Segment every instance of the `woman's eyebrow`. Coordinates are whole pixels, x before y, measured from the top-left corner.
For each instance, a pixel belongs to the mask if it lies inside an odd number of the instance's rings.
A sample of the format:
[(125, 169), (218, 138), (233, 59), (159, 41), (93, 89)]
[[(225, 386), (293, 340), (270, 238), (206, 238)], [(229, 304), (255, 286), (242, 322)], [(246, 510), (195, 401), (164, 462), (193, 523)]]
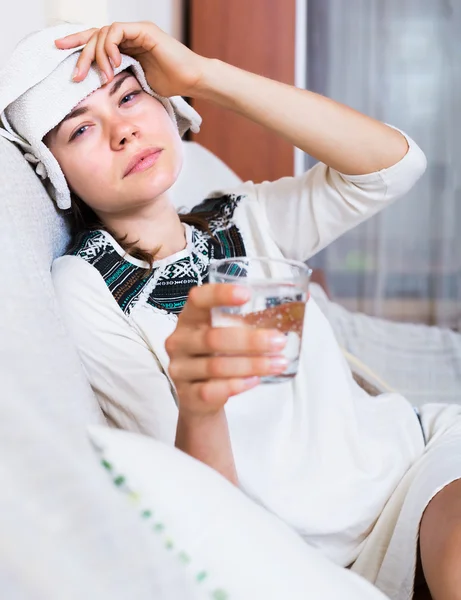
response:
[(64, 122), (69, 120), (80, 116), (88, 112), (90, 108), (86, 107), (77, 107), (68, 114), (62, 120), (57, 126), (54, 131), (56, 135), (57, 134), (61, 126)]
[[(67, 115), (64, 118), (57, 126), (55, 129), (55, 134), (57, 134), (61, 126), (64, 122), (77, 117), (81, 116), (89, 111), (88, 107), (82, 106), (84, 107), (78, 107), (73, 110)], [(130, 73), (125, 73), (123, 76), (116, 80), (109, 91), (109, 95), (112, 96), (118, 91), (125, 81), (125, 80), (135, 76)]]
[(115, 81), (109, 93), (110, 96), (113, 96), (120, 88), (126, 79), (134, 77), (135, 76), (130, 73), (125, 73), (124, 75)]

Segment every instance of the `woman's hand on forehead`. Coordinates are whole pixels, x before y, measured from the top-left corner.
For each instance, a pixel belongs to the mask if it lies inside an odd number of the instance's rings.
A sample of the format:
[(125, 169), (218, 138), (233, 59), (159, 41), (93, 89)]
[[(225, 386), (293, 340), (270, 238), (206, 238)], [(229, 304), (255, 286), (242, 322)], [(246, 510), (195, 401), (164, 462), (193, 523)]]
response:
[(193, 97), (204, 74), (206, 63), (210, 60), (196, 54), (151, 22), (139, 22), (137, 23), (114, 23), (101, 29), (93, 28), (58, 39), (55, 43), (59, 49), (69, 49), (83, 45), (84, 47), (77, 62), (73, 77), (74, 82), (83, 81), (88, 74), (91, 64), (95, 61), (102, 72), (106, 83), (110, 82), (114, 77), (114, 68), (121, 66), (121, 53), (129, 55), (138, 60), (143, 68), (149, 85), (159, 94), (166, 97), (177, 95)]

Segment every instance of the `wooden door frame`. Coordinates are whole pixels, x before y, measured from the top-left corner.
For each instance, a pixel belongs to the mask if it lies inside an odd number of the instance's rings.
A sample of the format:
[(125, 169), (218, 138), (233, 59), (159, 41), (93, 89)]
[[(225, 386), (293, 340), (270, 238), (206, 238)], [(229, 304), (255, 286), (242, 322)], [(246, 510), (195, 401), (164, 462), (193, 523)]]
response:
[[(307, 0), (189, 0), (185, 5), (185, 17), (190, 25), (185, 30), (185, 40), (192, 49), (203, 55), (216, 57), (251, 71), (305, 88), (305, 50), (301, 50), (305, 43)], [(202, 133), (192, 137), (219, 156), (244, 179), (259, 181), (299, 173), (304, 170), (304, 155), (270, 132), (230, 112), (225, 112), (213, 105), (194, 100), (193, 104), (204, 117)], [(259, 157), (259, 162), (254, 163), (254, 156)]]

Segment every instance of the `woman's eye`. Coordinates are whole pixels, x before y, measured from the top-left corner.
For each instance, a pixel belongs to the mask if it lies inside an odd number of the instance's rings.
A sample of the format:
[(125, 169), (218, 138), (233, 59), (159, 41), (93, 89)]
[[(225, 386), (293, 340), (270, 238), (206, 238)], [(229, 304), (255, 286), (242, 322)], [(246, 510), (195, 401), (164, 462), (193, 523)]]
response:
[(86, 131), (89, 126), (87, 125), (85, 125), (76, 130), (72, 135), (70, 139), (71, 141), (79, 137)]
[(124, 104), (133, 100), (134, 98), (135, 97), (140, 94), (141, 91), (139, 90), (140, 91), (135, 91), (128, 94), (122, 98), (121, 103), (122, 104)]

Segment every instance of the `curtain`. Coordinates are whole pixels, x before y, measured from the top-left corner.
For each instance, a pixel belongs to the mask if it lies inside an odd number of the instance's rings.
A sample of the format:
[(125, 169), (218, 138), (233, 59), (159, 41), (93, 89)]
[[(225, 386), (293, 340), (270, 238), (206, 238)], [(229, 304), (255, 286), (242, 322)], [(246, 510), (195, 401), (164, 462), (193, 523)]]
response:
[[(461, 0), (308, 0), (307, 83), (309, 88), (345, 103), (367, 114), (405, 130), (424, 150), (428, 159), (428, 169), (424, 177), (407, 196), (369, 221), (344, 236), (311, 260), (312, 266), (324, 269), (333, 298), (350, 309), (382, 317), (425, 322), (442, 326), (461, 327), (461, 8)], [(307, 165), (313, 164), (312, 158), (306, 157)]]

